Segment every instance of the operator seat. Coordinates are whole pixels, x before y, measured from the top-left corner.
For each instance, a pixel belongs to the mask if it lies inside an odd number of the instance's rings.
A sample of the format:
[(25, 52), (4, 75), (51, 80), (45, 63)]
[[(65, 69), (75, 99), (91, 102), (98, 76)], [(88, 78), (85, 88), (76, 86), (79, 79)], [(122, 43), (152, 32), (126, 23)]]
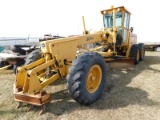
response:
[(120, 27), (117, 32), (116, 43), (116, 45), (121, 45), (123, 40), (122, 35), (122, 29)]

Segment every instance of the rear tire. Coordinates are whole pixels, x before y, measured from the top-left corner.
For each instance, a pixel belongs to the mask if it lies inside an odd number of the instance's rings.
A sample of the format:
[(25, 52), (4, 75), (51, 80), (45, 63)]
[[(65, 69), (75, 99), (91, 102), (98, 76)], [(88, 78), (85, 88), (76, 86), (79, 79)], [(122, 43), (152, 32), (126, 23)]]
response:
[(33, 51), (27, 56), (26, 60), (25, 65), (27, 65), (31, 63), (36, 61), (37, 60), (41, 58), (40, 49), (37, 49)]
[(133, 44), (130, 51), (130, 57), (133, 58), (134, 58), (134, 63), (136, 66), (139, 62), (140, 58), (140, 52), (139, 45), (137, 44)]
[(69, 70), (69, 74), (67, 76), (67, 86), (70, 94), (73, 99), (80, 103), (85, 105), (89, 105), (96, 101), (100, 96), (105, 86), (106, 78), (106, 64), (103, 57), (100, 54), (92, 52), (87, 52), (80, 55), (78, 56), (76, 60), (73, 61), (72, 65)]
[(139, 43), (138, 46), (139, 44), (140, 54), (140, 61), (143, 61), (145, 56), (145, 48), (144, 43)]

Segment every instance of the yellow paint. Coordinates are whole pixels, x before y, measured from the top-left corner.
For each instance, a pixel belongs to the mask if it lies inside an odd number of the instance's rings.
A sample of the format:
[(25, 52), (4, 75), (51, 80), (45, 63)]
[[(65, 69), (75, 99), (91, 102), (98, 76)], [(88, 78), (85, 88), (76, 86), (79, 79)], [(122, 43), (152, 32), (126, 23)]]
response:
[(90, 69), (87, 76), (86, 81), (86, 87), (88, 91), (88, 92), (93, 93), (98, 89), (101, 82), (102, 76), (102, 71), (99, 65), (93, 65)]

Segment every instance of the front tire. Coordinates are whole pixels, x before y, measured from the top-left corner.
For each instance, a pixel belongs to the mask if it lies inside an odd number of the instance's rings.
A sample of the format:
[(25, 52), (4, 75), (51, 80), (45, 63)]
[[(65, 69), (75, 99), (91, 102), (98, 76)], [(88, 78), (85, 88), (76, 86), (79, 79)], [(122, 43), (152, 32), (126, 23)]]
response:
[(69, 68), (69, 73), (67, 76), (67, 84), (69, 92), (72, 98), (78, 102), (82, 104), (89, 105), (96, 101), (100, 96), (105, 86), (106, 78), (106, 65), (104, 59), (100, 54), (92, 52), (87, 52), (80, 55), (78, 56), (76, 60), (74, 60), (72, 65), (70, 69)]

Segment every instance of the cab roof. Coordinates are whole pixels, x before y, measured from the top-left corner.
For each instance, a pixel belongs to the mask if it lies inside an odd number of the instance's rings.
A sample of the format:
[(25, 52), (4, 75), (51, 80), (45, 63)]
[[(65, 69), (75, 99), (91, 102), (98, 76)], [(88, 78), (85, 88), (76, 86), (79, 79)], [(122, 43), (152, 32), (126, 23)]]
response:
[(111, 8), (109, 9), (103, 10), (102, 9), (101, 14), (104, 14), (104, 11), (109, 12), (113, 10), (114, 9), (118, 10), (119, 9), (123, 11), (125, 11), (129, 13), (130, 14), (132, 13), (128, 11), (124, 6), (116, 7), (111, 6)]

